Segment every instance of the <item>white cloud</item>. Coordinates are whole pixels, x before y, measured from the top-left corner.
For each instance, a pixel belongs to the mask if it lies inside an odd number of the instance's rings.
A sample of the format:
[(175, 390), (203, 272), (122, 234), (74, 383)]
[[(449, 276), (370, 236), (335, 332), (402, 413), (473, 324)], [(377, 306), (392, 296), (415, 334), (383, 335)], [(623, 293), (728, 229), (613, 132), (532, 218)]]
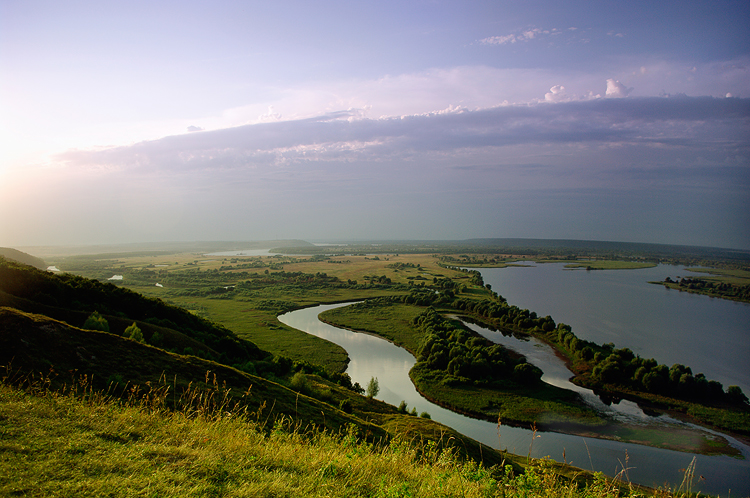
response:
[(263, 114), (258, 117), (258, 122), (278, 121), (282, 119), (282, 115), (280, 113), (274, 112), (274, 106), (270, 105), (267, 112)]
[(192, 125), (187, 127), (187, 131), (190, 132), (195, 132), (202, 131), (205, 129), (197, 126)]
[[(201, 171), (213, 172), (248, 171), (254, 168), (269, 174), (268, 168), (298, 164), (400, 161), (408, 161), (429, 156), (447, 157), (453, 154), (475, 154), (490, 148), (552, 144), (569, 146), (606, 147), (636, 146), (642, 149), (661, 148), (679, 153), (699, 138), (705, 144), (704, 154), (745, 154), (749, 145), (741, 137), (750, 117), (750, 108), (747, 100), (684, 97), (679, 99), (651, 98), (632, 98), (627, 100), (570, 98), (561, 84), (551, 88), (544, 100), (558, 105), (529, 104), (499, 106), (478, 111), (451, 106), (440, 112), (375, 119), (349, 119), (359, 114), (357, 110), (341, 111), (307, 119), (256, 124), (196, 134), (190, 134), (99, 151), (72, 151), (59, 157), (72, 168), (90, 171), (118, 171), (150, 175), (158, 171), (180, 174)], [(712, 148), (712, 139), (722, 142), (721, 150)]]
[(633, 88), (628, 88), (619, 81), (611, 78), (607, 80), (607, 85), (606, 92), (605, 96), (609, 98), (623, 98), (628, 96), (632, 92)]
[(508, 43), (516, 43), (517, 39), (516, 40), (516, 35), (511, 34), (509, 35), (488, 37), (481, 40), (480, 39), (480, 43), (487, 45), (502, 45)]
[(549, 35), (553, 34), (555, 35), (561, 33), (555, 28), (552, 30), (542, 30), (544, 29), (534, 27), (519, 32), (506, 35), (488, 37), (480, 40), (479, 43), (486, 45), (503, 45), (509, 43), (514, 44), (520, 42), (525, 42), (536, 38), (540, 35)]
[(551, 88), (549, 92), (545, 94), (545, 101), (550, 102), (560, 102), (564, 101), (569, 100), (565, 92), (565, 87), (561, 85), (556, 85)]

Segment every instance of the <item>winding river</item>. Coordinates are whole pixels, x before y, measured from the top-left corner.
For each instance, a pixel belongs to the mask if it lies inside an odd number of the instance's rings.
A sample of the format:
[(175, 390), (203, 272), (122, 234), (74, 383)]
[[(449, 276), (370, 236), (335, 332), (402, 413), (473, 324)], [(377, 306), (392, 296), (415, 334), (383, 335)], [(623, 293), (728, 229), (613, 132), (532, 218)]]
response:
[[(692, 460), (696, 458), (696, 474), (704, 476), (703, 480), (693, 483), (692, 490), (723, 495), (750, 496), (750, 447), (730, 438), (730, 442), (742, 452), (744, 460), (725, 456), (704, 456), (638, 445), (550, 432), (534, 433), (530, 430), (506, 426), (470, 418), (440, 407), (424, 399), (415, 389), (407, 373), (415, 363), (414, 357), (404, 349), (373, 335), (353, 332), (328, 325), (318, 320), (318, 313), (348, 304), (344, 303), (303, 309), (279, 316), (282, 323), (342, 346), (351, 359), (347, 371), (354, 382), (365, 386), (372, 376), (379, 379), (380, 392), (377, 398), (397, 406), (402, 400), (419, 412), (427, 411), (433, 419), (487, 445), (522, 455), (529, 454), (534, 457), (550, 457), (588, 470), (599, 471), (611, 476), (619, 475), (630, 482), (656, 487), (668, 484), (675, 487), (681, 483), (684, 475), (681, 471), (689, 466)], [(536, 364), (546, 373), (542, 380), (568, 389), (567, 375), (552, 353), (544, 351), (544, 347), (498, 334), (474, 325), (470, 326), (492, 340), (509, 342), (505, 345), (528, 355), (529, 361)], [(622, 403), (615, 410), (630, 421), (645, 417), (637, 406)]]

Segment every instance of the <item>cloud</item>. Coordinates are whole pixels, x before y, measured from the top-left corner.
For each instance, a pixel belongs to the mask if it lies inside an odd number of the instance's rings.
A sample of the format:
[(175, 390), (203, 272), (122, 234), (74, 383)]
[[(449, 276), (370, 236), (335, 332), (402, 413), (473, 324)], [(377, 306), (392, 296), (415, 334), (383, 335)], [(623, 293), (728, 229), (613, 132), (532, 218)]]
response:
[[(643, 98), (566, 101), (565, 89), (558, 84), (548, 93), (549, 101), (561, 100), (555, 105), (510, 105), (478, 110), (450, 107), (442, 112), (377, 119), (362, 119), (360, 110), (352, 109), (300, 120), (264, 123), (176, 136), (103, 150), (66, 152), (58, 157), (71, 168), (101, 171), (127, 171), (140, 174), (153, 174), (159, 171), (182, 174), (198, 171), (237, 172), (257, 170), (268, 176), (304, 165), (342, 163), (374, 163), (422, 161), (431, 158), (444, 162), (469, 157), (493, 157), (499, 148), (526, 148), (524, 154), (533, 155), (537, 146), (603, 148), (622, 147), (668, 150), (677, 157), (689, 150), (688, 157), (700, 155), (713, 161), (723, 161), (729, 156), (748, 156), (748, 132), (750, 120), (750, 99), (680, 98)], [(569, 149), (565, 154), (576, 154)]]
[(512, 44), (529, 41), (540, 36), (555, 34), (561, 33), (558, 29), (544, 30), (540, 28), (532, 27), (512, 34), (497, 36), (492, 36), (479, 40), (479, 43), (485, 45), (504, 45), (509, 43)]
[[(31, 213), (40, 201), (56, 214), (52, 224), (20, 217), (7, 221), (9, 234), (31, 233), (25, 226), (43, 227), (32, 233), (77, 240), (95, 236), (121, 240), (219, 240), (288, 237), (453, 238), (499, 233), (520, 236), (540, 235), (540, 223), (548, 223), (544, 235), (566, 237), (588, 223), (591, 238), (613, 235), (594, 231), (597, 215), (615, 199), (620, 199), (605, 227), (622, 222), (634, 229), (617, 232), (619, 239), (704, 242), (748, 248), (747, 215), (737, 213), (737, 206), (747, 205), (750, 174), (750, 99), (696, 97), (626, 98), (500, 106), (484, 109), (449, 108), (441, 112), (374, 119), (362, 117), (359, 109), (337, 111), (305, 119), (271, 122), (172, 136), (109, 149), (70, 151), (62, 155), (41, 186), (37, 180), (8, 190), (12, 195), (0, 197), (0, 212)], [(632, 220), (631, 212), (653, 211), (655, 217), (638, 217), (654, 229), (646, 234)], [(698, 227), (690, 231), (665, 229), (673, 225)], [(662, 203), (671, 215), (659, 214)]]
[(551, 88), (549, 92), (545, 94), (545, 102), (562, 102), (569, 101), (570, 99), (565, 92), (565, 87), (561, 85), (556, 85)]
[(274, 112), (274, 106), (270, 105), (267, 112), (263, 114), (258, 117), (258, 122), (278, 121), (282, 119), (282, 115), (280, 113)]
[(619, 81), (609, 78), (611, 79), (607, 79), (607, 87), (605, 96), (609, 98), (623, 98), (628, 96), (632, 92), (633, 88), (628, 88)]
[(189, 132), (193, 132), (204, 131), (204, 128), (199, 127), (192, 125), (187, 127), (187, 131)]

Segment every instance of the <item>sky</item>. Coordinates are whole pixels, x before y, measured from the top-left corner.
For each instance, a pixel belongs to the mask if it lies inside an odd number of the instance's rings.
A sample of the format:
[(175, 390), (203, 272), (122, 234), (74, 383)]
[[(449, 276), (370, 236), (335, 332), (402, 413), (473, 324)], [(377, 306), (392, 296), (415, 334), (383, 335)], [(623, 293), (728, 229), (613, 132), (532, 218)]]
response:
[(0, 247), (170, 241), (302, 239), (309, 240), (439, 240), (493, 237), (601, 240), (710, 246), (750, 250), (750, 1), (377, 1), (131, 1), (127, 2), (6, 0), (0, 1)]

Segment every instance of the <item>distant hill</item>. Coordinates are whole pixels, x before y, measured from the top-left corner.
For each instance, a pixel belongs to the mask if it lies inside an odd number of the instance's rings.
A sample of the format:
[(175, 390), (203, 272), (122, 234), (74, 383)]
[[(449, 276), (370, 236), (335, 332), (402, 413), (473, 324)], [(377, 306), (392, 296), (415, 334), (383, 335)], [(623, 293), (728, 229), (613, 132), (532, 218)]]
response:
[(38, 254), (49, 258), (88, 255), (118, 255), (147, 254), (204, 253), (232, 251), (269, 249), (280, 246), (289, 247), (311, 247), (315, 245), (302, 240), (293, 239), (289, 240), (251, 241), (228, 241), (160, 242), (67, 246), (39, 246), (24, 248)]
[(41, 259), (21, 251), (11, 248), (0, 247), (0, 256), (5, 258), (11, 260), (26, 264), (42, 270), (46, 269), (48, 265)]

